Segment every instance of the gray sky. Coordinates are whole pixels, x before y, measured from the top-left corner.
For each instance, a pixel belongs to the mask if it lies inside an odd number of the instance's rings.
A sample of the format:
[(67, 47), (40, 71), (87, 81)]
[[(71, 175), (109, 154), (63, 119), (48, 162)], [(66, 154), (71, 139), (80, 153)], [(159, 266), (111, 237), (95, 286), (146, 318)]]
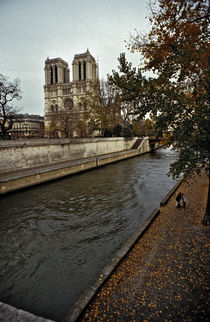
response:
[(140, 58), (140, 54), (131, 54), (125, 47), (124, 41), (129, 39), (129, 34), (135, 34), (135, 29), (142, 32), (147, 31), (148, 23), (145, 18), (148, 13), (148, 0), (0, 0), (0, 73), (8, 77), (12, 80), (17, 77), (20, 78), (23, 97), (21, 101), (22, 111), (26, 113), (44, 115), (44, 93), (43, 89), (44, 81), (44, 62), (47, 57), (51, 58), (60, 57), (69, 63), (71, 81), (72, 79), (72, 63), (74, 54), (79, 54), (84, 52), (89, 48), (90, 52), (99, 62), (99, 77), (106, 79), (106, 75), (117, 69), (118, 63), (117, 59), (121, 52), (125, 52), (128, 60), (132, 62), (134, 66), (138, 66)]

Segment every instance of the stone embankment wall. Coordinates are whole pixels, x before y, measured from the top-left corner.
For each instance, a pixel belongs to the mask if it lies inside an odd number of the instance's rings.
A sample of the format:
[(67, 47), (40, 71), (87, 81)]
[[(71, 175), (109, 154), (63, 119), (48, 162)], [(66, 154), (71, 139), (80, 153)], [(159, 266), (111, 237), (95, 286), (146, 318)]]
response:
[(36, 185), (77, 173), (95, 168), (132, 157), (138, 156), (148, 152), (161, 146), (157, 143), (151, 147), (149, 142), (149, 138), (135, 138), (129, 139), (119, 138), (103, 139), (53, 140), (19, 141), (15, 141), (0, 143), (0, 195), (35, 185)]
[(33, 167), (38, 165), (51, 163), (69, 160), (73, 160), (113, 153), (115, 153), (132, 149), (133, 146), (137, 139), (137, 138), (126, 139), (124, 138), (93, 138), (89, 139), (40, 139), (32, 140), (0, 141), (0, 171)]

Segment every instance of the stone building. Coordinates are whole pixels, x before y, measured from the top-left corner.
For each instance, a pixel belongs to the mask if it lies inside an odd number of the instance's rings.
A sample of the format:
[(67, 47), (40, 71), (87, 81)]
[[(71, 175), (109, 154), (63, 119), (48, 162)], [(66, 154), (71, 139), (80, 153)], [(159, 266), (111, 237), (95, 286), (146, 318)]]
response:
[(8, 131), (8, 138), (37, 138), (44, 137), (44, 117), (37, 115), (22, 114), (18, 114), (14, 116), (12, 128)]
[(70, 70), (67, 62), (60, 58), (51, 59), (47, 58), (45, 62), (45, 83), (44, 87), (45, 103), (45, 137), (79, 137), (83, 136), (85, 116), (84, 118), (87, 107), (87, 103), (85, 99), (87, 92), (93, 91), (93, 85), (98, 81), (98, 67), (94, 57), (90, 53), (88, 49), (85, 53), (75, 55), (72, 65), (73, 80), (70, 82)]

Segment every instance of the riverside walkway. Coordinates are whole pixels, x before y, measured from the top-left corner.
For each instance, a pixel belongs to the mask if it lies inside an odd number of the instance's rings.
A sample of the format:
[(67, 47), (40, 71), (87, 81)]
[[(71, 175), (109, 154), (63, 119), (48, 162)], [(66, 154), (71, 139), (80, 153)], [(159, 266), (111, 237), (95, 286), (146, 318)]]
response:
[[(209, 228), (201, 224), (207, 200), (208, 188), (208, 176), (204, 173), (201, 177), (197, 177), (190, 186), (184, 181), (165, 205), (160, 208), (160, 213), (125, 257), (120, 264), (79, 317), (77, 321), (177, 321), (209, 321), (210, 309), (208, 300), (209, 294)], [(175, 207), (175, 198), (179, 191), (183, 192), (187, 199), (186, 209), (179, 209)], [(65, 321), (74, 321), (72, 310), (66, 317)]]

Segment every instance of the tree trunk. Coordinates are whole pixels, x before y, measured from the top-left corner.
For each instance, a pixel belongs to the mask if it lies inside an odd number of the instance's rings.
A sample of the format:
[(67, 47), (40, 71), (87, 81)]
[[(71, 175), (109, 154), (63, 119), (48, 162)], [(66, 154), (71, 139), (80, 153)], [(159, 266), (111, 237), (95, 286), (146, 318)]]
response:
[(2, 128), (2, 139), (6, 139), (7, 130), (4, 128)]
[(203, 220), (202, 219), (202, 223), (206, 226), (210, 226), (210, 175), (209, 178), (209, 182), (208, 193), (207, 202), (206, 209)]

